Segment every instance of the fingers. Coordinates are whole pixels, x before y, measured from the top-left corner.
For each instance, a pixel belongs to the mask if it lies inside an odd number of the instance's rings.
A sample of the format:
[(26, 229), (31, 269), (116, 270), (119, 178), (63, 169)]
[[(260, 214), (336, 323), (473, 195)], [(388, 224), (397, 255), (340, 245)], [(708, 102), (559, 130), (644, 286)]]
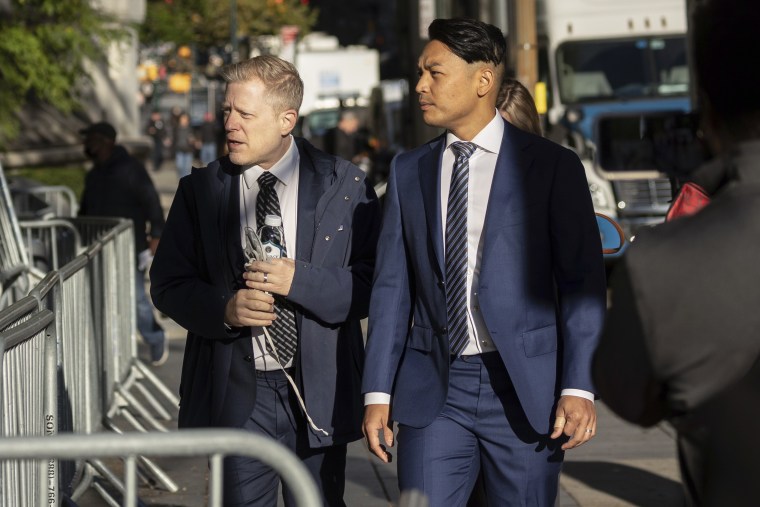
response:
[(572, 423), (570, 421), (565, 425), (564, 434), (570, 436), (570, 438), (566, 443), (562, 445), (562, 450), (567, 450), (575, 448), (589, 441), (595, 436), (596, 430), (596, 424), (587, 418), (582, 418)]
[(591, 440), (596, 434), (596, 415), (595, 408), (592, 402), (583, 398), (572, 396), (562, 396), (558, 405), (553, 430), (550, 436), (553, 440), (564, 434), (570, 438), (561, 447), (564, 451), (575, 448)]
[(563, 416), (557, 416), (554, 423), (553, 427), (553, 431), (550, 438), (555, 439), (559, 437), (563, 432), (564, 428), (566, 424), (566, 418)]
[(365, 416), (362, 429), (369, 450), (385, 463), (389, 463), (392, 459), (392, 455), (386, 450), (386, 446), (381, 444), (379, 435), (382, 430), (384, 442), (388, 447), (392, 447), (394, 443), (392, 424), (389, 420), (389, 405), (374, 404), (365, 406)]
[(286, 296), (289, 294), (295, 272), (295, 263), (293, 259), (287, 258), (281, 258), (265, 261), (256, 261), (246, 265), (246, 271), (242, 274), (248, 288), (264, 291), (279, 295)]
[(236, 292), (236, 294), (229, 300), (225, 309), (225, 322), (230, 325), (235, 327), (252, 326), (269, 326), (275, 320), (276, 316), (274, 312), (274, 298), (270, 295), (258, 290), (247, 289), (243, 289)]

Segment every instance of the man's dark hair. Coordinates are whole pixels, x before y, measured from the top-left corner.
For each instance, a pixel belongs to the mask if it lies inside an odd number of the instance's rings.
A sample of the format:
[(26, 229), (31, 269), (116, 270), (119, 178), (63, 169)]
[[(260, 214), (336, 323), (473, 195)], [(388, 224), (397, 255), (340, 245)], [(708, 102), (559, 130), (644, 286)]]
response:
[(450, 51), (468, 63), (479, 62), (488, 62), (496, 66), (505, 63), (506, 47), (506, 41), (500, 29), (494, 26), (477, 20), (462, 18), (454, 18), (452, 19), (436, 19), (429, 25), (428, 30), (429, 39), (438, 41), (446, 45)]
[(760, 26), (760, 13), (755, 0), (709, 0), (699, 4), (694, 11), (692, 27), (693, 31), (692, 41), (696, 76), (701, 91), (709, 101), (713, 111), (725, 130), (735, 141), (760, 137), (760, 64), (760, 46), (757, 42), (757, 33)]

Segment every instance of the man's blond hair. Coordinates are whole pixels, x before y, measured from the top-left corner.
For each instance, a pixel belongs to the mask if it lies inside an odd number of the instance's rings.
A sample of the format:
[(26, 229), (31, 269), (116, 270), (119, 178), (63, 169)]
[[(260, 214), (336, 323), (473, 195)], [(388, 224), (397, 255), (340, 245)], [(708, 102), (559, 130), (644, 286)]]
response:
[(290, 109), (299, 110), (303, 97), (303, 83), (295, 66), (288, 62), (278, 57), (270, 55), (260, 55), (238, 63), (228, 65), (221, 69), (220, 74), (226, 83), (245, 82), (256, 80), (262, 81), (267, 90), (267, 97), (269, 103), (277, 113)]

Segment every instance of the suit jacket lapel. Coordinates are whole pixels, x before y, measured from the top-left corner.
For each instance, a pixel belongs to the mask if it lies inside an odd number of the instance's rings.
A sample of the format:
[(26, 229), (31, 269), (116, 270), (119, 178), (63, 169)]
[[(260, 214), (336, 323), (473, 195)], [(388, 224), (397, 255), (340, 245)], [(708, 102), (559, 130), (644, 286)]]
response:
[(318, 225), (317, 204), (324, 191), (323, 186), (323, 176), (315, 169), (313, 160), (302, 143), (298, 142), (299, 156), (300, 160), (299, 167), (299, 182), (297, 210), (298, 215), (297, 226), (297, 240), (295, 258), (305, 262), (311, 261), (315, 230)]
[[(484, 243), (483, 252), (484, 258), (488, 250), (489, 239), (504, 225), (505, 221), (511, 222), (521, 219), (518, 215), (524, 213), (525, 209), (524, 203), (528, 195), (525, 186), (526, 180), (525, 175), (533, 163), (533, 155), (528, 148), (531, 143), (528, 136), (520, 135), (516, 128), (505, 122), (505, 129), (491, 187), (486, 215), (482, 235)], [(514, 215), (508, 218), (507, 214)]]
[(438, 264), (438, 274), (442, 278), (444, 262), (443, 239), (441, 216), (440, 188), (441, 184), (441, 173), (440, 168), (443, 151), (445, 147), (445, 137), (441, 136), (428, 144), (430, 151), (418, 160), (418, 171), (423, 200), (428, 233)]
[(221, 169), (224, 173), (222, 180), (221, 196), (219, 206), (219, 221), (218, 225), (222, 235), (222, 242), (225, 246), (226, 256), (229, 267), (228, 272), (232, 274), (231, 285), (237, 289), (242, 288), (242, 273), (245, 260), (243, 253), (241, 241), (240, 204), (240, 168), (227, 161), (227, 165), (223, 163)]

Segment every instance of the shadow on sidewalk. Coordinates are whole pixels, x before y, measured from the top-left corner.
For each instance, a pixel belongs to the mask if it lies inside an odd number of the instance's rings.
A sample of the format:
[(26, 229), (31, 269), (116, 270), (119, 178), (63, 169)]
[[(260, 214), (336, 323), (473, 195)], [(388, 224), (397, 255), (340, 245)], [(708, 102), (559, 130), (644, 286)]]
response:
[(570, 462), (566, 461), (563, 466), (563, 474), (583, 483), (589, 487), (608, 494), (636, 506), (647, 507), (680, 507), (684, 505), (684, 497), (680, 483), (653, 473), (635, 467), (613, 462), (597, 461), (582, 461)]

